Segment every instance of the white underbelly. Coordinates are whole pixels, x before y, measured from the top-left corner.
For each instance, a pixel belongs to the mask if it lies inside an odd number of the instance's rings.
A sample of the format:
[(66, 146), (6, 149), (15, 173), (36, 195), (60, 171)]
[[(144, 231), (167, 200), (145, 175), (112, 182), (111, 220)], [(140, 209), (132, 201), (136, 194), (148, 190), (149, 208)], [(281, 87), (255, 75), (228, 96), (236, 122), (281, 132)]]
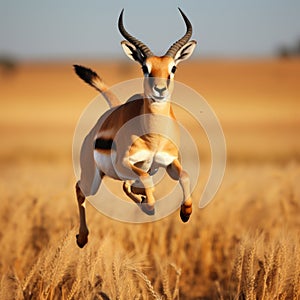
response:
[(166, 167), (172, 163), (177, 157), (169, 154), (169, 153), (161, 151), (155, 152), (147, 150), (142, 150), (138, 152), (129, 157), (129, 162), (132, 164), (140, 164), (142, 169), (146, 171), (149, 171), (153, 165), (161, 166), (162, 167)]
[(164, 152), (156, 152), (156, 153), (154, 157), (154, 161), (161, 166), (166, 167), (172, 163), (177, 157), (169, 154), (170, 153)]
[(111, 152), (106, 154), (96, 150), (94, 150), (94, 158), (96, 165), (98, 169), (99, 170), (107, 176), (119, 180), (134, 180), (138, 179), (138, 176), (131, 170), (124, 166), (124, 165), (121, 161), (117, 162), (117, 153), (114, 151)]
[(115, 163), (116, 158), (116, 154), (117, 153), (113, 152), (110, 154), (106, 154), (98, 152), (100, 151), (94, 150), (94, 158), (97, 168), (101, 171), (106, 175), (112, 178), (116, 178), (117, 180), (118, 176), (116, 174), (114, 165)]
[[(166, 152), (158, 151), (160, 152), (154, 152), (147, 150), (142, 150), (137, 152), (128, 158), (129, 162), (152, 175), (156, 173), (159, 167), (166, 167), (172, 163), (177, 157), (173, 156)], [(117, 165), (116, 158), (116, 152), (114, 151), (110, 154), (106, 154), (95, 150), (94, 153), (94, 157), (97, 168), (103, 172), (106, 175), (112, 178), (124, 180), (133, 180), (137, 179), (137, 175), (136, 175), (130, 170), (124, 167), (124, 165), (121, 166)]]

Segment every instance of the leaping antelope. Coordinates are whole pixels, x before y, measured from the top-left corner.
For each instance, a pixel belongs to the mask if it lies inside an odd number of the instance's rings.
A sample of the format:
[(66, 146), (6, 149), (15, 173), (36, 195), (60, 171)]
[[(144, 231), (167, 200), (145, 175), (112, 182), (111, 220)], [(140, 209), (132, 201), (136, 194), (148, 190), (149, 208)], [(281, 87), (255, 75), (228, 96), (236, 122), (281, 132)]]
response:
[[(153, 195), (154, 189), (152, 177), (159, 167), (164, 167), (171, 178), (179, 181), (183, 191), (183, 199), (180, 212), (180, 216), (183, 222), (187, 222), (192, 212), (192, 201), (190, 193), (190, 182), (188, 174), (183, 169), (179, 160), (179, 154), (178, 145), (173, 142), (179, 140), (179, 128), (174, 115), (171, 104), (171, 96), (174, 86), (174, 74), (178, 63), (190, 57), (196, 45), (196, 41), (190, 40), (192, 33), (192, 25), (180, 8), (179, 9), (186, 26), (186, 33), (177, 41), (173, 44), (163, 56), (155, 56), (146, 45), (127, 32), (123, 24), (123, 9), (119, 17), (118, 24), (119, 31), (126, 40), (121, 42), (122, 48), (127, 56), (141, 65), (144, 76), (143, 93), (133, 96), (123, 104), (118, 99), (108, 88), (95, 72), (87, 68), (75, 65), (75, 71), (79, 77), (92, 86), (104, 96), (111, 108), (102, 115), (95, 126), (84, 140), (81, 150), (81, 178), (76, 184), (76, 191), (80, 217), (80, 225), (77, 243), (79, 247), (83, 247), (88, 241), (88, 231), (85, 215), (85, 198), (96, 193), (104, 176), (108, 176), (115, 179), (123, 181), (123, 191), (132, 199), (138, 202), (145, 213), (154, 214), (155, 199)], [(129, 127), (122, 136), (116, 139), (117, 132), (129, 121), (138, 117), (138, 126)], [(158, 128), (161, 124), (158, 117), (170, 120), (167, 124), (168, 136), (160, 134)], [(138, 127), (143, 128), (146, 134), (140, 135), (134, 130)]]

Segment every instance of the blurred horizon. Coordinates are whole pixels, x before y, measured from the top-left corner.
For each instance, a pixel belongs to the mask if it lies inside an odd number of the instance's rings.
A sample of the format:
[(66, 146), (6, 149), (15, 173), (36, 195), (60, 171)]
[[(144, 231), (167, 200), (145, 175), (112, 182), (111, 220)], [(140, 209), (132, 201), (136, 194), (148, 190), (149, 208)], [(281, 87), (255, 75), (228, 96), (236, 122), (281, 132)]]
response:
[(166, 0), (162, 2), (157, 0), (140, 5), (140, 1), (136, 0), (128, 1), (121, 0), (110, 2), (92, 0), (87, 4), (80, 1), (65, 1), (63, 6), (58, 0), (43, 2), (30, 0), (23, 2), (15, 0), (9, 1), (0, 0), (0, 58), (8, 58), (20, 61), (58, 61), (80, 59), (90, 60), (115, 59), (125, 58), (119, 42), (123, 39), (118, 31), (117, 22), (121, 9), (125, 7), (124, 18), (124, 23), (127, 30), (133, 35), (144, 42), (158, 55), (162, 55), (170, 45), (184, 34), (185, 27), (177, 7), (181, 7), (190, 20), (194, 29), (192, 39), (197, 40), (198, 45), (193, 58), (269, 58), (290, 53), (299, 55), (300, 50), (300, 19), (298, 15), (300, 8), (300, 2), (295, 0), (282, 1), (276, 0), (255, 1), (243, 3), (237, 0), (216, 3), (192, 0), (186, 3), (179, 1)]

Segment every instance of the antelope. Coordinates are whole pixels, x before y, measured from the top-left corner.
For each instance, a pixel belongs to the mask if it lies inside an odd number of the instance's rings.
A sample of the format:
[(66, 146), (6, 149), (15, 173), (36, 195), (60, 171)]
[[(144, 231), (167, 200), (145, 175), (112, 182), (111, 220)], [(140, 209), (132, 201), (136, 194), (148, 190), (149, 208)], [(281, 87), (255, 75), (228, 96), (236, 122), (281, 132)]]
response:
[[(170, 47), (163, 56), (155, 56), (145, 44), (127, 32), (123, 24), (123, 18), (124, 8), (121, 12), (118, 21), (118, 28), (121, 34), (125, 39), (120, 43), (127, 57), (141, 65), (144, 77), (143, 82), (143, 93), (132, 96), (123, 104), (108, 88), (101, 78), (93, 70), (74, 64), (76, 74), (103, 95), (110, 107), (100, 118), (97, 124), (90, 132), (82, 144), (80, 164), (81, 170), (80, 180), (76, 184), (76, 191), (80, 220), (79, 233), (76, 237), (78, 246), (82, 248), (88, 241), (88, 230), (85, 214), (85, 200), (87, 196), (96, 195), (104, 175), (123, 182), (123, 189), (126, 195), (139, 204), (141, 208), (146, 214), (153, 215), (155, 202), (153, 194), (154, 188), (152, 177), (157, 171), (159, 167), (165, 168), (169, 176), (180, 183), (183, 193), (183, 199), (181, 204), (180, 215), (182, 221), (187, 222), (192, 212), (192, 204), (189, 175), (180, 164), (178, 145), (174, 141), (179, 141), (179, 128), (172, 109), (171, 97), (174, 86), (174, 75), (177, 65), (191, 56), (196, 46), (196, 40), (190, 40), (192, 33), (192, 26), (189, 20), (179, 7), (180, 13), (186, 25), (186, 33)], [(137, 117), (137, 122), (134, 127), (125, 128), (125, 133), (116, 139), (117, 132), (128, 122)], [(159, 133), (163, 123), (166, 128), (167, 136)], [(146, 134), (138, 134), (138, 127), (143, 128)], [(162, 123), (159, 118), (170, 121)]]

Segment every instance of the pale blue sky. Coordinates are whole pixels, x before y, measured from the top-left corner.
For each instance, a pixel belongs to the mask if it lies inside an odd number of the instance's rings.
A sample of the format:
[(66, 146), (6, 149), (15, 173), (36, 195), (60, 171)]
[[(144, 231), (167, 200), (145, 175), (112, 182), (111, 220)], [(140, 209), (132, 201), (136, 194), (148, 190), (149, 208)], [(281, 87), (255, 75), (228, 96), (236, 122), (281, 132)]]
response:
[(117, 20), (121, 9), (125, 7), (124, 20), (126, 28), (134, 35), (143, 41), (157, 54), (163, 54), (170, 45), (185, 32), (185, 27), (177, 8), (181, 7), (193, 24), (194, 30), (193, 38), (198, 41), (196, 55), (203, 57), (251, 57), (270, 56), (275, 54), (278, 47), (284, 44), (291, 45), (300, 40), (300, 0), (294, 0), (214, 0), (155, 0), (151, 1), (135, 0), (113, 0), (109, 1), (95, 0), (84, 1), (80, 0), (43, 0), (0, 0), (0, 54), (10, 54), (20, 59), (69, 59), (80, 58), (123, 57), (123, 53), (120, 46), (121, 37), (117, 28)]

